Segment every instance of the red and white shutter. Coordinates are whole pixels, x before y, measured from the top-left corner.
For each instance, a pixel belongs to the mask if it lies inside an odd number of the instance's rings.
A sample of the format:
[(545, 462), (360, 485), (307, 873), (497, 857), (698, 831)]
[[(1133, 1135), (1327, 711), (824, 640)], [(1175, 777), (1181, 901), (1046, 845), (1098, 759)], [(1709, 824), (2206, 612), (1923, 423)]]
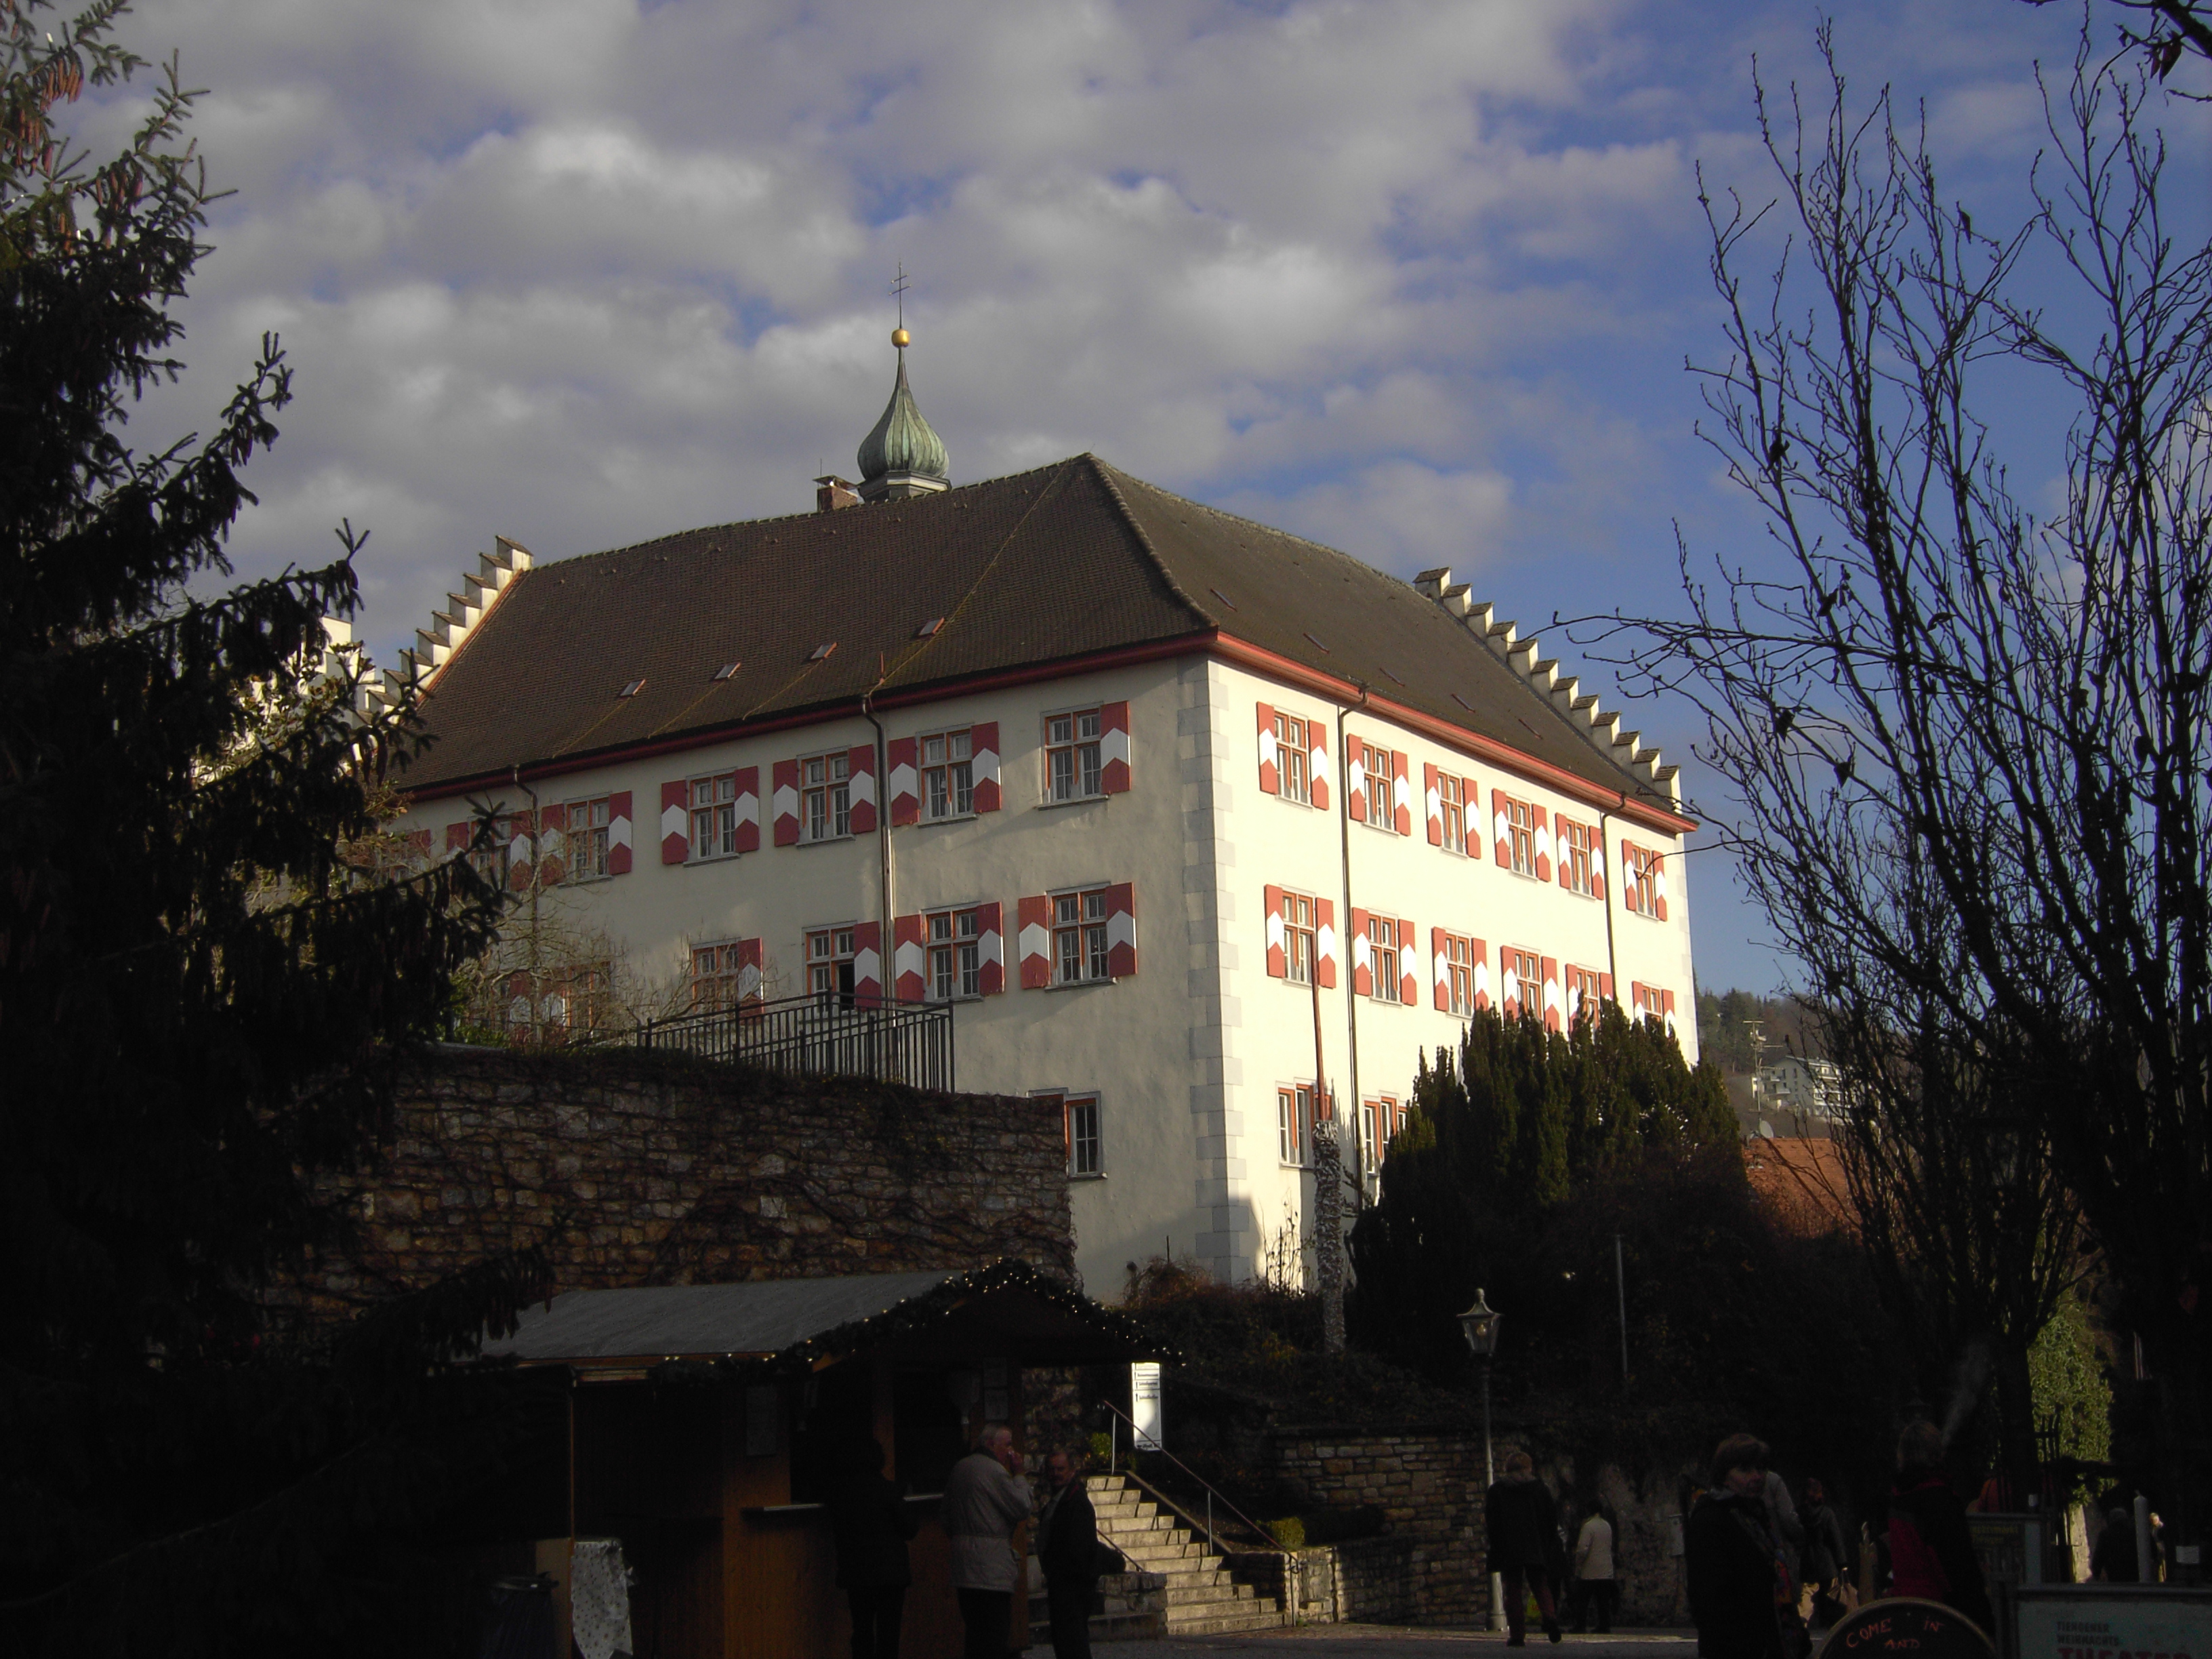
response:
[(1537, 805), (1533, 810), (1537, 879), (1548, 883), (1552, 879), (1553, 859), (1553, 842), (1548, 811)]
[(432, 833), (426, 828), (406, 832), (404, 841), (410, 858), (427, 861), (430, 856), (432, 847)]
[(773, 842), (777, 846), (797, 845), (799, 834), (799, 764), (796, 758), (775, 761), (772, 768), (773, 795), (771, 807), (773, 817)]
[(918, 739), (912, 738), (890, 739), (886, 747), (888, 767), (888, 805), (890, 823), (895, 827), (918, 823), (921, 808), (918, 771)]
[(1310, 803), (1316, 810), (1327, 811), (1329, 807), (1331, 783), (1331, 759), (1327, 744), (1326, 726), (1318, 720), (1308, 723), (1309, 750), (1308, 781)]
[(688, 862), (690, 848), (689, 829), (689, 782), (684, 779), (664, 782), (661, 787), (660, 842), (663, 865), (680, 865)]
[(1660, 994), (1662, 1012), (1666, 1030), (1670, 1036), (1678, 1036), (1675, 1017), (1675, 994), (1671, 990), (1661, 990)]
[(1490, 975), (1486, 957), (1486, 945), (1480, 938), (1469, 940), (1472, 963), (1473, 998), (1474, 1007), (1479, 1011), (1488, 1009), (1492, 1005)]
[(472, 839), (474, 826), (471, 821), (465, 821), (447, 824), (445, 834), (445, 848), (447, 854), (464, 852), (469, 848)]
[(518, 890), (526, 890), (531, 885), (533, 872), (534, 823), (529, 811), (511, 811), (504, 815), (505, 842), (507, 867), (506, 878), (510, 888)]
[(1286, 977), (1287, 969), (1283, 912), (1285, 890), (1279, 886), (1268, 885), (1263, 888), (1265, 910), (1266, 963), (1267, 976), (1279, 979)]
[(739, 853), (756, 853), (760, 848), (760, 805), (758, 796), (758, 768), (755, 766), (739, 769), (732, 775), (735, 814), (736, 848)]
[(848, 755), (848, 829), (854, 836), (875, 833), (878, 826), (878, 798), (875, 750), (872, 744), (853, 746)]
[(1666, 862), (1663, 855), (1655, 854), (1652, 860), (1653, 889), (1656, 919), (1663, 921), (1668, 919), (1668, 909), (1666, 876)]
[(1000, 738), (998, 722), (977, 722), (971, 729), (971, 757), (972, 809), (976, 814), (1000, 811), (1001, 795)]
[(1598, 976), (1600, 1003), (1614, 1001), (1613, 976), (1607, 973), (1600, 973)]
[(540, 887), (559, 885), (566, 878), (566, 807), (557, 805), (539, 809), (537, 850), (538, 879)]
[(1372, 995), (1371, 949), (1367, 933), (1369, 916), (1365, 910), (1354, 907), (1350, 912), (1351, 950), (1352, 966), (1352, 988), (1357, 995)]
[(1101, 791), (1104, 793), (1127, 793), (1130, 788), (1132, 773), (1129, 705), (1124, 701), (1102, 704), (1100, 752), (1102, 765)]
[(1418, 1006), (1419, 979), (1416, 946), (1416, 927), (1411, 921), (1401, 919), (1395, 923), (1401, 979), (1399, 1000), (1408, 1006)]
[(763, 986), (762, 941), (757, 938), (738, 939), (735, 948), (738, 968), (736, 990), (739, 1006), (760, 1002)]
[(1543, 980), (1541, 996), (1544, 1024), (1548, 1030), (1558, 1031), (1562, 1029), (1564, 1010), (1559, 963), (1556, 958), (1547, 957), (1540, 958)]
[(1258, 732), (1260, 789), (1270, 794), (1279, 794), (1279, 771), (1277, 735), (1274, 729), (1275, 712), (1272, 706), (1261, 702), (1256, 705)]
[(1492, 789), (1494, 839), (1497, 863), (1501, 869), (1510, 871), (1513, 868), (1510, 817), (1509, 798), (1503, 790)]
[(1474, 815), (1480, 811), (1480, 794), (1475, 779), (1464, 777), (1461, 779), (1463, 823), (1462, 830), (1464, 851), (1468, 858), (1479, 860), (1481, 856), (1480, 826)]
[(1003, 932), (1003, 906), (996, 901), (978, 906), (979, 991), (983, 995), (1000, 994), (1006, 988)]
[(1443, 845), (1443, 829), (1438, 769), (1432, 763), (1424, 763), (1424, 793), (1429, 844), (1437, 847)]
[(1509, 949), (1501, 950), (1501, 971), (1499, 990), (1501, 1009), (1508, 1015), (1517, 1015), (1522, 1009), (1530, 990), (1522, 980), (1520, 971), (1526, 960), (1521, 953)]
[(1107, 888), (1108, 970), (1110, 976), (1117, 979), (1135, 975), (1138, 964), (1133, 890), (1133, 883), (1119, 883)]
[(1591, 834), (1591, 866), (1592, 896), (1601, 902), (1607, 897), (1606, 850), (1601, 830)]
[(1334, 988), (1338, 983), (1338, 952), (1333, 900), (1317, 897), (1315, 902), (1316, 917), (1316, 976), (1321, 988)]
[(1347, 735), (1345, 741), (1346, 764), (1347, 814), (1354, 821), (1365, 822), (1367, 818), (1365, 750), (1363, 742), (1356, 737)]
[(1450, 970), (1447, 931), (1440, 927), (1432, 927), (1431, 953), (1433, 1006), (1437, 1012), (1450, 1012)]
[(632, 792), (624, 791), (611, 793), (609, 799), (609, 820), (607, 870), (610, 876), (618, 876), (630, 872), (633, 862)]
[(860, 1006), (879, 1006), (884, 1001), (884, 967), (880, 922), (859, 922), (854, 929), (854, 970), (855, 1004)]
[(1024, 896), (1018, 902), (1018, 911), (1020, 984), (1025, 989), (1048, 988), (1052, 981), (1052, 907), (1048, 896)]
[(1395, 818), (1393, 828), (1400, 836), (1410, 836), (1412, 824), (1409, 761), (1405, 750), (1395, 750), (1391, 793)]
[(927, 958), (924, 940), (924, 918), (920, 913), (893, 917), (893, 982), (895, 997), (900, 1001), (921, 1002), (926, 995)]

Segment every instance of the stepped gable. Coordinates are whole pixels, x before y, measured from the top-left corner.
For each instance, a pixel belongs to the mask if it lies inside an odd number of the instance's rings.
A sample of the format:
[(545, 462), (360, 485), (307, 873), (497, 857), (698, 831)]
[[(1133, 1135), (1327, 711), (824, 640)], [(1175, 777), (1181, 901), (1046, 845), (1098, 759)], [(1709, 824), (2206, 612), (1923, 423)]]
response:
[(1477, 628), (1466, 611), (1343, 553), (1178, 497), (1085, 454), (1007, 477), (861, 507), (698, 529), (623, 549), (514, 569), (492, 606), (429, 667), (422, 711), (435, 744), (407, 780), (418, 796), (459, 793), (524, 769), (571, 767), (639, 749), (684, 747), (755, 726), (796, 724), (855, 709), (865, 693), (891, 707), (989, 676), (1070, 667), (1133, 650), (1196, 649), (1223, 635), (1507, 747), (1662, 811), (1673, 810), (1672, 771), (1596, 723), (1594, 698), (1555, 696), (1556, 673), (1506, 626)]

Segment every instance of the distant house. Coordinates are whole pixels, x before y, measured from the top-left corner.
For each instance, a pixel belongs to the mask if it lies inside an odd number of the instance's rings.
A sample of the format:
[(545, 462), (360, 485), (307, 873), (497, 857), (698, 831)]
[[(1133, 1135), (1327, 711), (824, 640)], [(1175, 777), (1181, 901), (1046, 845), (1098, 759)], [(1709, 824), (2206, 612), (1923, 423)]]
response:
[[(1574, 677), (1440, 568), (1407, 584), (1340, 552), (1170, 494), (1089, 455), (957, 489), (907, 382), (902, 351), (890, 405), (861, 450), (861, 482), (821, 479), (815, 514), (709, 527), (551, 564), (502, 539), (404, 658), (434, 745), (406, 777), (412, 799), (398, 826), (430, 858), (468, 848), (479, 809), (497, 824), (486, 869), (526, 900), (517, 916), (559, 909), (585, 957), (516, 981), (508, 1006), (520, 1021), (595, 1024), (615, 958), (675, 981), (674, 1000), (708, 1013), (807, 995), (861, 1009), (893, 1000), (952, 1008), (960, 1088), (1060, 1102), (1082, 1272), (1093, 1286), (1117, 1285), (1125, 1262), (1170, 1249), (1228, 1279), (1249, 1279), (1310, 1231), (1315, 1120), (1343, 1121), (1349, 1162), (1370, 1171), (1401, 1118), (1417, 1063), (1484, 1006), (1526, 1011), (1557, 1028), (1604, 999), (1674, 1028), (1693, 985), (1679, 779)], [(1562, 557), (1563, 593), (1589, 575)]]
[(1754, 1078), (1754, 1100), (1759, 1116), (1771, 1124), (1774, 1134), (1824, 1134), (1843, 1118), (1844, 1103), (1840, 1070), (1833, 1062), (1822, 1059), (1790, 1056), (1762, 1068)]

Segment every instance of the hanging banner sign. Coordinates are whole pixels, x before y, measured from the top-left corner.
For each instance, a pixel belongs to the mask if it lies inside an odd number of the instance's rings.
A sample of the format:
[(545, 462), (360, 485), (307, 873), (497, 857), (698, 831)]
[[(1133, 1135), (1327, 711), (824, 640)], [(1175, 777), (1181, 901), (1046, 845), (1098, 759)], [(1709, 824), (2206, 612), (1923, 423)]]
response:
[(1135, 1430), (1135, 1449), (1139, 1450), (1162, 1450), (1164, 1381), (1161, 1364), (1157, 1362), (1133, 1362), (1130, 1367), (1131, 1396), (1131, 1416)]
[(2136, 1659), (2145, 1654), (2175, 1659), (2206, 1659), (2212, 1655), (2212, 1589), (2148, 1585), (2094, 1584), (2024, 1588), (2014, 1594), (2020, 1659)]

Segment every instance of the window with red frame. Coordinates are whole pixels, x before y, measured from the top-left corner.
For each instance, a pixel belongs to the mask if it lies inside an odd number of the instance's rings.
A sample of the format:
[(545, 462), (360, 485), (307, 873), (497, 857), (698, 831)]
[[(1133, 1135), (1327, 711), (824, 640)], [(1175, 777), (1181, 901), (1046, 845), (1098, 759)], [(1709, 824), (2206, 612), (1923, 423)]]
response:
[(1540, 1018), (1543, 1013), (1542, 975), (1540, 957), (1535, 953), (1508, 946), (1499, 950), (1500, 1000)]
[(1559, 817), (1555, 819), (1557, 829), (1557, 854), (1561, 868), (1562, 884), (1572, 891), (1587, 896), (1594, 895), (1594, 863), (1596, 847), (1596, 832), (1592, 827)]
[(1600, 1013), (1603, 994), (1603, 980), (1598, 970), (1570, 965), (1563, 969), (1568, 1018), (1571, 1020), (1586, 1017), (1596, 1018)]

